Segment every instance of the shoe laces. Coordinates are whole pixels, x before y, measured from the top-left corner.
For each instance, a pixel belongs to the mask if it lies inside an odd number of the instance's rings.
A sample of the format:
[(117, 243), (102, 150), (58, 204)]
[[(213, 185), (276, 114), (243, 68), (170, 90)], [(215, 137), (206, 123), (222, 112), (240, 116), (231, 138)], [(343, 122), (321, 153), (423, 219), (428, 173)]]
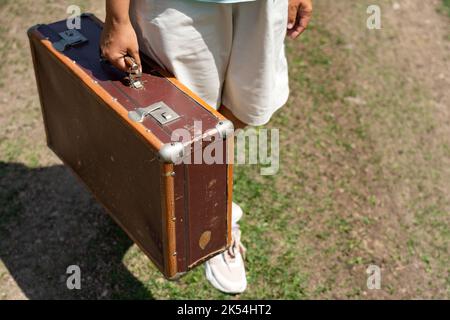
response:
[(237, 226), (237, 224), (232, 227), (232, 241), (231, 245), (228, 250), (228, 254), (233, 260), (236, 256), (236, 252), (240, 253), (243, 258), (244, 259), (245, 259), (247, 250), (244, 246), (241, 241), (241, 231), (238, 224)]

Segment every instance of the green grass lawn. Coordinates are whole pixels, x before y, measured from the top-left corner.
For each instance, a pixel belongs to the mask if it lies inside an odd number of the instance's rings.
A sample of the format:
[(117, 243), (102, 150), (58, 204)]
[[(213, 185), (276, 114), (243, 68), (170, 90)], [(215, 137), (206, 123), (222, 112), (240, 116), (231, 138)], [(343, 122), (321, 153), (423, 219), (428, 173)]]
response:
[(443, 7), (445, 11), (446, 11), (449, 16), (450, 16), (450, 0), (442, 0), (443, 2)]
[[(26, 73), (26, 93), (7, 87), (2, 87), (3, 128), (0, 137), (0, 249), (0, 292), (7, 292), (0, 299), (14, 297), (17, 291), (29, 298), (217, 299), (411, 298), (450, 298), (449, 172), (450, 146), (448, 126), (436, 106), (448, 101), (447, 87), (431, 87), (430, 79), (422, 77), (408, 59), (412, 49), (406, 41), (418, 35), (406, 29), (410, 17), (398, 24), (390, 1), (381, 1), (384, 17), (382, 31), (365, 30), (366, 8), (370, 1), (317, 1), (314, 19), (310, 28), (298, 41), (288, 42), (287, 49), (290, 67), (291, 99), (267, 127), (280, 130), (280, 171), (275, 176), (260, 176), (258, 166), (237, 166), (235, 172), (235, 200), (246, 212), (242, 220), (243, 241), (247, 248), (248, 291), (239, 296), (224, 295), (211, 288), (205, 279), (203, 267), (197, 268), (178, 281), (166, 282), (151, 263), (64, 169), (46, 147), (25, 36), (16, 36), (27, 27), (21, 24), (14, 33), (15, 19), (10, 19), (11, 28), (0, 28), (3, 75), (20, 70)], [(68, 264), (79, 264), (83, 272), (83, 289), (78, 292), (67, 292), (61, 279)], [(51, 20), (60, 15), (65, 2), (51, 3), (39, 0), (39, 10), (34, 13), (34, 21)], [(382, 290), (368, 291), (366, 269), (371, 263), (382, 267)], [(445, 52), (437, 41), (433, 43), (432, 58), (446, 67)], [(98, 2), (82, 1), (84, 8), (99, 13)], [(0, 5), (0, 10), (19, 12), (14, 1)], [(20, 51), (20, 60), (6, 53), (13, 47)], [(440, 15), (428, 17), (443, 25)], [(444, 98), (437, 104), (436, 91)], [(30, 23), (23, 17), (22, 24)]]

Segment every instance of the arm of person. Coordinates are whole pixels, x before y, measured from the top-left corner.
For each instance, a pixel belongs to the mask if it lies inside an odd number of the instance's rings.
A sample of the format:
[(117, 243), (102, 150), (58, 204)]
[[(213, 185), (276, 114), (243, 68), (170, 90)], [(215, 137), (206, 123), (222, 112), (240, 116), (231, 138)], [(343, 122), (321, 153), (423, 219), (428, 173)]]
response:
[(141, 66), (141, 62), (139, 54), (139, 47), (137, 37), (130, 20), (129, 14), (130, 0), (106, 0), (106, 18), (100, 41), (101, 55), (119, 69), (123, 71), (127, 71), (129, 67), (126, 62), (125, 57), (128, 56), (132, 57), (139, 66)]
[(287, 36), (292, 39), (295, 39), (303, 33), (306, 29), (311, 19), (313, 10), (312, 0), (289, 0), (288, 25)]

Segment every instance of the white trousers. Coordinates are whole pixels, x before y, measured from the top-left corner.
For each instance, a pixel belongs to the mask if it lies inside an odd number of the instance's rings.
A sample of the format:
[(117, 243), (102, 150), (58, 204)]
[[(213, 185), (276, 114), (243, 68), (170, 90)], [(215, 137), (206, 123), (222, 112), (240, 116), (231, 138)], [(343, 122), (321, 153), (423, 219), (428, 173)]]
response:
[(268, 123), (274, 112), (286, 103), (289, 93), (287, 64), (284, 46), (287, 24), (288, 0), (261, 0), (229, 4), (210, 3), (188, 0), (133, 0), (129, 14), (138, 35), (141, 50), (173, 74), (185, 85), (212, 106), (218, 108), (223, 104), (241, 121), (250, 125), (262, 125)]

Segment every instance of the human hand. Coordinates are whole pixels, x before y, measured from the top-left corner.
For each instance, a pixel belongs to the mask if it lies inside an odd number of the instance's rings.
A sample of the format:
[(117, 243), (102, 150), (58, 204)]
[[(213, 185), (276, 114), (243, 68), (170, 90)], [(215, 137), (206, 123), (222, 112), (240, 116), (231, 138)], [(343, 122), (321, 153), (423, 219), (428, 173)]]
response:
[(312, 0), (289, 0), (288, 23), (288, 27), (287, 36), (292, 39), (295, 39), (306, 30), (312, 16), (313, 8), (312, 4)]
[(113, 65), (124, 72), (128, 72), (131, 66), (127, 62), (126, 56), (131, 56), (141, 69), (141, 62), (139, 54), (139, 47), (136, 33), (130, 21), (117, 22), (107, 18), (105, 23), (100, 42), (100, 49), (103, 58), (107, 60)]

